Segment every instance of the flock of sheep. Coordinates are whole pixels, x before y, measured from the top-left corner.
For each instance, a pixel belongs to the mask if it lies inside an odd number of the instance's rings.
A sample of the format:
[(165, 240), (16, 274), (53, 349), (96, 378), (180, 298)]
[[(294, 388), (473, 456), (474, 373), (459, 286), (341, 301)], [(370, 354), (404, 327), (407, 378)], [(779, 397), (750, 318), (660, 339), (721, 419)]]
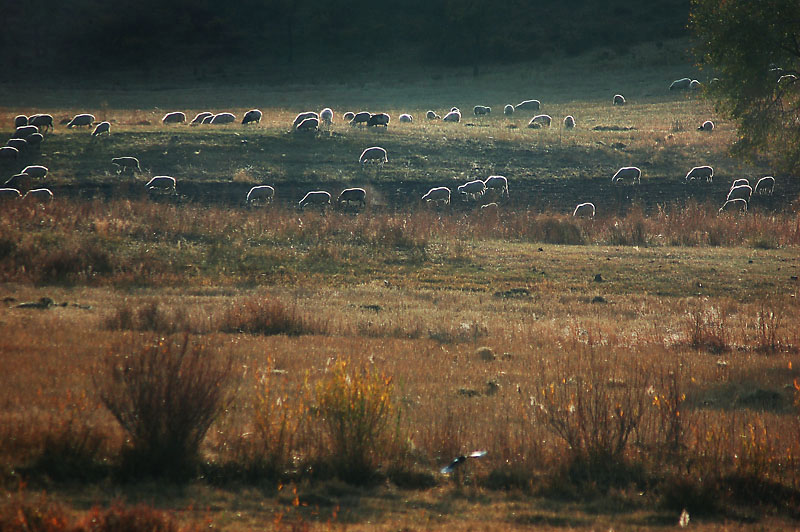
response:
[[(44, 139), (44, 134), (55, 128), (53, 118), (50, 114), (36, 114), (29, 117), (21, 115), (14, 118), (15, 133), (5, 146), (0, 148), (0, 160), (17, 160), (26, 150), (38, 148)], [(500, 175), (492, 175), (483, 180), (472, 180), (457, 187), (457, 193), (464, 202), (480, 203), (482, 208), (497, 209), (497, 201), (509, 197), (508, 178)], [(773, 176), (764, 176), (752, 187), (747, 179), (738, 179), (732, 185), (720, 212), (734, 210), (745, 213), (752, 194), (772, 194), (776, 182)], [(7, 179), (0, 190), (0, 199), (19, 198), (23, 196), (20, 189), (28, 180), (45, 178), (49, 169), (39, 165), (31, 165)], [(333, 123), (334, 113), (332, 109), (326, 108), (318, 113), (314, 111), (301, 112), (294, 119), (291, 128), (295, 132), (316, 131)], [(354, 127), (360, 125), (388, 128), (391, 118), (387, 113), (362, 112), (345, 112), (341, 118)], [(93, 115), (85, 113), (61, 122), (68, 128), (94, 126), (92, 137), (110, 133), (111, 125), (107, 120), (97, 123)], [(366, 191), (362, 188), (347, 188), (338, 195), (337, 206), (360, 209), (366, 206)], [(235, 123), (237, 119), (233, 113), (225, 112), (220, 113), (200, 112), (189, 122), (191, 126)], [(275, 196), (275, 189), (267, 184), (251, 187), (245, 199), (247, 205), (271, 203)], [(175, 177), (160, 175), (149, 180), (145, 187), (151, 193), (175, 194), (177, 189)], [(332, 197), (328, 191), (317, 190), (306, 193), (297, 205), (301, 209), (311, 206), (324, 208), (331, 205)], [(642, 171), (637, 167), (621, 167), (611, 178), (611, 184), (640, 184)], [(451, 191), (448, 187), (433, 187), (421, 197), (421, 201), (438, 206), (450, 205)], [(363, 150), (358, 160), (362, 166), (368, 163), (386, 164), (389, 160), (386, 150), (378, 145)], [(541, 101), (532, 99), (504, 106), (503, 113), (508, 116), (521, 112), (538, 112), (541, 108)], [(685, 176), (686, 183), (713, 182), (713, 167), (700, 166), (691, 169)], [(141, 172), (140, 161), (134, 156), (121, 156), (110, 160), (122, 172)], [(454, 106), (442, 117), (433, 110), (426, 111), (426, 120), (459, 123), (462, 119), (461, 110)], [(672, 82), (668, 90), (699, 90), (703, 85), (697, 80), (683, 78)], [(534, 114), (527, 126), (535, 129), (552, 126), (552, 116), (545, 114)], [(47, 188), (34, 188), (25, 193), (24, 197), (39, 200), (52, 200), (53, 193)], [(595, 217), (596, 206), (589, 202), (577, 204), (572, 216)], [(187, 115), (182, 112), (168, 112), (161, 120), (163, 125), (187, 123)], [(241, 125), (260, 124), (263, 114), (257, 108), (244, 113)], [(490, 114), (492, 110), (489, 106), (475, 105), (472, 113), (478, 117)], [(576, 119), (571, 115), (566, 115), (562, 122), (565, 129), (576, 128)], [(625, 105), (626, 100), (620, 93), (612, 97), (612, 105)], [(705, 120), (697, 129), (712, 132), (715, 124)], [(401, 123), (413, 123), (413, 115), (403, 113), (398, 117)]]

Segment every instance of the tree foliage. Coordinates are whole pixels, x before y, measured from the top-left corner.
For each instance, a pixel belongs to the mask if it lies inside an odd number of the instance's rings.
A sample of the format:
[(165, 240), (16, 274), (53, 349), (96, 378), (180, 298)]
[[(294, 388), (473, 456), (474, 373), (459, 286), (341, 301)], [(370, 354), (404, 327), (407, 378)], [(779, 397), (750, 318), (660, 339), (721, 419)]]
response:
[(709, 93), (719, 111), (739, 124), (739, 137), (734, 147), (734, 151), (750, 159), (764, 157), (778, 171), (790, 173), (800, 171), (800, 3), (796, 0), (693, 0), (689, 23), (698, 39), (696, 52), (702, 67), (712, 71), (719, 78), (709, 88)]

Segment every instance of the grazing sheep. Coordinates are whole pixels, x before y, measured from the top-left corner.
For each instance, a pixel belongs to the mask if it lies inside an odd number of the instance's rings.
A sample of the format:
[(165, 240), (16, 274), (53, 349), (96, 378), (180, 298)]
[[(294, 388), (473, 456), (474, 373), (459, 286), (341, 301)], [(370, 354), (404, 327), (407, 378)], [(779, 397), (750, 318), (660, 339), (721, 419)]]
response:
[(746, 184), (742, 184), (744, 185), (739, 185), (732, 188), (727, 195), (726, 200), (738, 199), (742, 199), (746, 201), (749, 201), (752, 194), (752, 187)]
[(772, 195), (774, 190), (775, 182), (775, 178), (772, 176), (764, 176), (758, 180), (754, 188), (754, 192), (760, 195)]
[(0, 160), (10, 160), (12, 159), (16, 160), (19, 156), (19, 149), (9, 146), (0, 147)]
[(341, 206), (344, 202), (349, 206), (351, 202), (357, 202), (360, 208), (364, 208), (366, 204), (366, 191), (362, 188), (347, 188), (341, 192), (337, 200), (337, 204)]
[(375, 114), (371, 114), (367, 124), (368, 127), (377, 126), (381, 125), (388, 129), (388, 125), (390, 121), (390, 116), (385, 113), (377, 113)]
[(351, 112), (346, 112), (345, 114), (344, 112), (343, 119), (344, 121), (349, 122), (355, 117), (355, 113)]
[(492, 213), (497, 213), (499, 209), (499, 205), (495, 202), (491, 202), (486, 204), (485, 204), (480, 207), (481, 212)]
[(212, 113), (210, 113), (202, 119), (202, 124), (211, 124), (212, 120), (213, 120), (215, 115)]
[(28, 117), (25, 115), (17, 115), (14, 119), (14, 127), (17, 128), (19, 127), (28, 125)]
[(31, 165), (26, 167), (21, 171), (33, 178), (45, 178), (48, 172), (48, 168), (44, 166), (38, 165)]
[(458, 193), (464, 195), (466, 199), (476, 200), (486, 192), (486, 184), (481, 180), (473, 180), (457, 187)]
[(365, 149), (362, 153), (359, 158), (359, 162), (363, 165), (367, 162), (377, 161), (378, 163), (382, 165), (388, 162), (388, 158), (386, 150), (384, 148), (377, 146), (373, 146)]
[(80, 114), (76, 115), (67, 123), (66, 127), (69, 128), (83, 126), (90, 126), (94, 123), (95, 119), (94, 115), (86, 113), (88, 114)]
[(626, 104), (626, 101), (623, 95), (619, 94), (615, 94), (612, 101), (612, 104), (616, 106), (621, 106)]
[(206, 118), (211, 118), (214, 116), (213, 113), (209, 112), (205, 111), (207, 112), (201, 112), (197, 114), (191, 122), (190, 125), (196, 125), (203, 124)]
[(687, 77), (688, 78), (682, 78), (674, 81), (670, 84), (669, 91), (676, 90), (684, 90), (689, 89), (691, 83), (691, 79)]
[(612, 184), (617, 184), (623, 182), (626, 180), (630, 179), (632, 183), (640, 183), (641, 175), (641, 170), (637, 167), (622, 167), (615, 173), (611, 180)]
[(154, 193), (167, 193), (176, 194), (176, 181), (174, 177), (168, 176), (156, 176), (151, 179), (148, 182), (145, 186), (148, 191)]
[(27, 173), (19, 173), (14, 175), (3, 183), (4, 187), (19, 188), (23, 183), (23, 181), (27, 181), (30, 177)]
[(742, 185), (748, 185), (749, 187), (750, 183), (749, 180), (745, 178), (741, 178), (733, 181), (729, 190)]
[(564, 119), (563, 123), (565, 128), (570, 129), (574, 128), (576, 124), (576, 122), (573, 116), (571, 115), (567, 115)]
[(112, 158), (111, 163), (118, 167), (117, 174), (125, 170), (129, 169), (133, 172), (141, 172), (140, 164), (139, 160), (135, 157), (127, 156)]
[(494, 175), (489, 177), (483, 182), (488, 192), (490, 190), (499, 193), (500, 197), (504, 196), (509, 197), (508, 181), (506, 177), (501, 175)]
[(314, 118), (319, 119), (319, 115), (315, 112), (311, 111), (303, 112), (298, 114), (295, 118), (291, 127), (296, 129), (299, 124), (304, 120), (308, 118)]
[(452, 110), (445, 115), (442, 119), (445, 122), (460, 122), (461, 118), (461, 113), (457, 108), (456, 110)]
[(332, 124), (333, 117), (334, 115), (332, 109), (328, 108), (324, 108), (320, 113), (320, 118), (323, 124), (328, 124), (328, 125)]
[(508, 104), (504, 106), (504, 115), (508, 116), (513, 115), (514, 111), (514, 107), (512, 104)]
[(546, 126), (548, 127), (551, 125), (552, 119), (549, 115), (543, 114), (534, 116), (528, 123), (528, 128), (538, 128), (542, 126)]
[(271, 203), (275, 195), (275, 191), (273, 187), (268, 185), (262, 185), (258, 186), (253, 186), (249, 191), (246, 198), (246, 203), (249, 205), (258, 202), (263, 202), (264, 204)]
[(14, 188), (0, 188), (0, 201), (14, 199), (18, 199), (22, 197), (20, 191)]
[(437, 120), (441, 118), (436, 112), (432, 110), (428, 110), (426, 113), (426, 118), (429, 120)]
[(183, 112), (177, 111), (179, 112), (170, 112), (164, 115), (162, 119), (162, 123), (166, 125), (166, 124), (179, 123), (185, 123), (187, 118)]
[(105, 133), (110, 135), (110, 122), (104, 121), (97, 125), (92, 134), (93, 137), (98, 136)]
[(372, 114), (366, 111), (362, 111), (357, 113), (356, 113), (350, 122), (350, 126), (355, 126), (359, 124), (367, 124), (369, 121)]
[(450, 204), (450, 196), (451, 192), (449, 188), (445, 187), (436, 187), (430, 189), (420, 200), (428, 203), (433, 202), (439, 205), (439, 202), (443, 202), (445, 204)]
[(218, 114), (214, 115), (210, 122), (210, 124), (214, 125), (218, 124), (222, 125), (223, 124), (230, 124), (235, 122), (236, 118), (234, 114), (228, 112), (218, 113)]
[(28, 121), (28, 125), (36, 126), (42, 131), (47, 130), (54, 129), (54, 120), (51, 114), (36, 114), (29, 117)]
[(46, 188), (41, 188), (37, 189), (33, 189), (26, 192), (22, 199), (25, 200), (29, 199), (39, 201), (41, 202), (46, 201), (50, 201), (53, 199), (53, 195), (52, 191)]
[(28, 135), (25, 139), (28, 146), (34, 148), (39, 147), (41, 143), (44, 140), (44, 136), (40, 133), (35, 133)]
[(402, 123), (409, 123), (413, 122), (413, 118), (412, 115), (403, 113), (399, 117), (399, 121)]
[(319, 119), (315, 117), (309, 117), (300, 122), (296, 127), (296, 131), (317, 131), (319, 127)]
[(791, 74), (787, 74), (779, 77), (777, 81), (778, 84), (788, 83), (792, 83), (796, 82), (798, 79), (797, 75)]
[(12, 138), (21, 138), (23, 139), (30, 135), (34, 133), (40, 132), (37, 126), (29, 125), (21, 126), (16, 128), (15, 132)]
[(573, 212), (573, 217), (587, 217), (594, 218), (596, 212), (595, 205), (590, 202), (586, 202), (577, 205)]
[(21, 138), (12, 138), (7, 141), (7, 145), (16, 148), (20, 153), (28, 147), (28, 144), (26, 140)]
[(709, 120), (707, 120), (702, 123), (698, 128), (698, 130), (703, 131), (713, 131), (713, 130), (715, 126), (713, 122)]
[(736, 198), (736, 199), (727, 200), (723, 206), (719, 209), (718, 213), (721, 214), (727, 211), (733, 211), (743, 213), (743, 214), (747, 212), (748, 206), (747, 201), (743, 199)]
[(260, 123), (262, 116), (262, 112), (256, 108), (251, 110), (247, 111), (243, 117), (241, 124), (246, 125), (250, 123)]
[(298, 205), (301, 210), (304, 210), (307, 205), (316, 205), (324, 209), (326, 205), (331, 205), (331, 195), (326, 191), (310, 191), (302, 198)]
[(481, 116), (486, 115), (491, 113), (491, 107), (481, 105), (478, 105), (474, 106), (473, 111), (475, 116)]
[(533, 100), (525, 100), (519, 103), (515, 106), (515, 110), (530, 110), (539, 111), (541, 104), (539, 100), (531, 99)]
[(689, 88), (690, 90), (694, 91), (698, 90), (702, 88), (702, 83), (698, 81), (700, 80), (693, 79), (690, 83)]
[(693, 167), (686, 175), (685, 180), (687, 183), (691, 181), (699, 180), (705, 178), (706, 182), (711, 183), (713, 180), (713, 168), (710, 166), (699, 166), (697, 167)]

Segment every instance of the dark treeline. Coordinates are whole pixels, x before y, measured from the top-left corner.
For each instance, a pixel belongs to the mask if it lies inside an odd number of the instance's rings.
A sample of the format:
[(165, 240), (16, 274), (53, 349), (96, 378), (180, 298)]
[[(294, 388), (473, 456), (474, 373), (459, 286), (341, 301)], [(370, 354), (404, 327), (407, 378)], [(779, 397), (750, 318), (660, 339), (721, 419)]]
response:
[(39, 67), (60, 68), (78, 73), (101, 69), (157, 67), (172, 62), (223, 59), (259, 60), (259, 64), (282, 64), (337, 57), (370, 60), (388, 55), (400, 61), (456, 64), (479, 67), (482, 62), (493, 61), (511, 62), (536, 58), (555, 51), (573, 55), (597, 46), (625, 47), (644, 41), (665, 39), (684, 35), (690, 0), (654, 0), (649, 2), (574, 0), (400, 0), (389, 2), (366, 0), (317, 1), (313, 0), (161, 0), (110, 1), (106, 0), (26, 0), (4, 2), (4, 31), (0, 33), (3, 72), (7, 74)]

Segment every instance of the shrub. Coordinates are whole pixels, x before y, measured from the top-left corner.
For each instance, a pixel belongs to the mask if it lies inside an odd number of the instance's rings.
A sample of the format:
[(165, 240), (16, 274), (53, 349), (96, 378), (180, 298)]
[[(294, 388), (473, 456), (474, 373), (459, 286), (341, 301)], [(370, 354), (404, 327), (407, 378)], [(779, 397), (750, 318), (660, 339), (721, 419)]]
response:
[(719, 354), (730, 350), (728, 325), (726, 312), (722, 309), (712, 307), (708, 308), (701, 304), (691, 307), (686, 315), (685, 320), (686, 341), (693, 349), (702, 349), (715, 354)]
[(0, 529), (4, 532), (59, 532), (77, 530), (76, 528), (69, 525), (66, 513), (62, 507), (41, 496), (36, 502), (27, 502), (20, 495), (12, 497), (10, 501), (4, 504), (0, 510)]
[(132, 352), (124, 354), (110, 353), (105, 362), (107, 372), (103, 381), (96, 383), (103, 403), (117, 420), (130, 438), (130, 444), (123, 454), (123, 474), (182, 478), (191, 472), (198, 459), (200, 444), (209, 428), (224, 407), (228, 394), (226, 384), (231, 375), (231, 359), (220, 359), (204, 344), (190, 345), (187, 333), (181, 342), (163, 339), (132, 348)]
[(295, 306), (288, 307), (278, 300), (261, 297), (253, 297), (235, 303), (228, 308), (220, 324), (220, 330), (224, 332), (241, 332), (255, 334), (271, 335), (284, 334), (291, 336), (296, 336), (306, 334), (327, 334), (327, 324), (323, 322), (314, 320), (305, 315)]

